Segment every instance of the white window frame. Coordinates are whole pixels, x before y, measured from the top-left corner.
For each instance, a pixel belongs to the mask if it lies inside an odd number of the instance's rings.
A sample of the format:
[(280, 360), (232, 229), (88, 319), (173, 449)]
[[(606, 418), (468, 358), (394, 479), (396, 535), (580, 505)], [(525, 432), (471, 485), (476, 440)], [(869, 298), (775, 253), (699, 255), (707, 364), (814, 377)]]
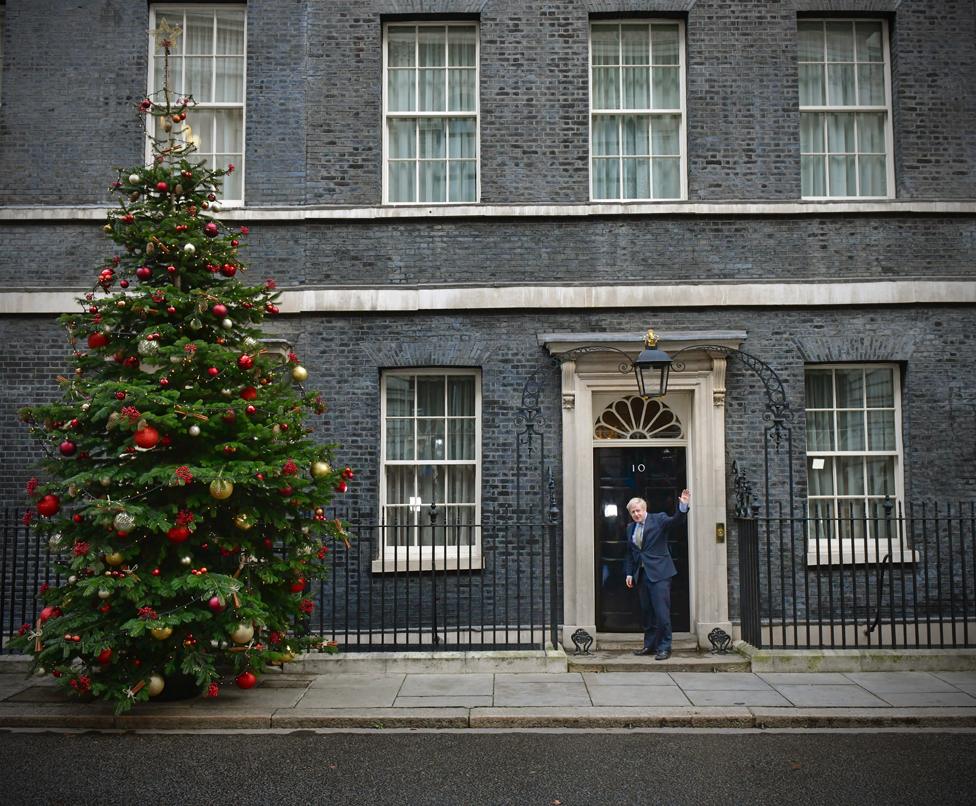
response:
[[(450, 571), (482, 568), (481, 488), (482, 484), (482, 373), (479, 369), (440, 367), (413, 367), (382, 370), (380, 380), (380, 443), (378, 524), (384, 524), (387, 498), (386, 468), (390, 465), (414, 467), (418, 465), (455, 466), (475, 466), (473, 541), (472, 545), (442, 546), (387, 546), (385, 538), (385, 529), (378, 530), (377, 540), (379, 556), (372, 560), (371, 570), (375, 573), (387, 573), (436, 569)], [(414, 377), (423, 375), (472, 377), (475, 382), (475, 460), (417, 460), (387, 460), (387, 446), (387, 382), (390, 377)], [(424, 523), (431, 501), (417, 502), (420, 508), (417, 513), (418, 523)], [(439, 504), (440, 517), (438, 521), (443, 525), (445, 516), (444, 502), (434, 502)]]
[[(242, 86), (243, 101), (237, 102), (197, 102), (195, 108), (203, 110), (214, 109), (241, 109), (241, 151), (240, 164), (235, 164), (235, 171), (240, 174), (241, 198), (220, 198), (220, 204), (225, 207), (243, 207), (246, 196), (246, 142), (247, 120), (246, 100), (247, 94), (247, 56), (248, 22), (247, 6), (245, 2), (238, 3), (214, 4), (179, 3), (152, 3), (150, 7), (150, 25), (148, 71), (148, 85), (150, 95), (159, 90), (155, 85), (156, 42), (153, 33), (157, 27), (157, 13), (184, 14), (184, 31), (186, 11), (200, 12), (209, 11), (216, 17), (216, 12), (234, 9), (243, 12), (244, 30), (244, 40)], [(148, 165), (152, 162), (153, 157), (151, 144), (146, 140), (146, 159)], [(214, 53), (216, 53), (216, 43), (217, 31), (215, 18), (214, 31)], [(212, 75), (212, 87), (216, 85), (216, 76)], [(214, 74), (216, 70), (216, 60), (214, 57), (213, 66)], [(185, 58), (182, 63), (185, 71)], [(180, 41), (185, 41), (181, 34)]]
[[(653, 204), (687, 200), (688, 189), (687, 172), (688, 149), (687, 145), (686, 78), (687, 69), (685, 21), (671, 18), (622, 18), (618, 19), (591, 19), (588, 24), (588, 132), (587, 145), (590, 201), (594, 204), (644, 203)], [(628, 25), (632, 24), (647, 25), (649, 29), (655, 24), (678, 25), (679, 51), (679, 107), (674, 109), (634, 109), (596, 110), (593, 104), (593, 38), (592, 33), (594, 25)], [(623, 186), (619, 199), (597, 199), (594, 194), (593, 145), (593, 119), (596, 114), (617, 116), (632, 115), (644, 115), (651, 117), (677, 114), (680, 118), (679, 129), (679, 196), (671, 197), (631, 199), (622, 195)], [(623, 182), (623, 173), (621, 169), (619, 181)], [(653, 189), (653, 175), (650, 183)], [(623, 159), (622, 153), (618, 158)]]
[[(480, 203), (481, 196), (480, 87), (480, 24), (477, 20), (457, 19), (431, 22), (408, 20), (388, 22), (383, 25), (382, 48), (382, 204), (392, 206), (456, 206)], [(473, 112), (451, 111), (438, 112), (428, 111), (401, 111), (391, 112), (388, 107), (389, 102), (388, 85), (388, 31), (390, 27), (412, 27), (418, 28), (417, 43), (415, 47), (419, 48), (419, 28), (442, 28), (446, 30), (452, 26), (473, 26), (475, 30), (475, 107)], [(416, 118), (423, 117), (442, 118), (473, 117), (475, 122), (475, 197), (473, 201), (449, 201), (437, 202), (425, 201), (395, 202), (390, 200), (389, 173), (389, 143), (388, 120), (398, 118)], [(419, 167), (421, 160), (417, 143), (416, 160), (418, 173), (416, 186), (419, 196)], [(419, 61), (415, 56), (415, 70)], [(445, 71), (450, 67), (445, 64)]]
[[(904, 501), (904, 448), (903, 441), (901, 373), (899, 364), (887, 362), (851, 362), (847, 363), (809, 363), (804, 366), (804, 376), (808, 370), (860, 370), (889, 369), (893, 375), (894, 397), (894, 424), (895, 446), (892, 450), (873, 451), (868, 449), (855, 451), (827, 450), (811, 450), (805, 446), (805, 473), (811, 460), (817, 458), (860, 457), (894, 457), (894, 475), (895, 489), (890, 493), (894, 506), (891, 517), (892, 530), (891, 555), (892, 562), (915, 562), (918, 554), (907, 546), (905, 532), (898, 520), (900, 502)], [(887, 538), (881, 535), (876, 542), (873, 535), (869, 535), (866, 547), (864, 539), (849, 537), (840, 538), (836, 531), (837, 523), (834, 519), (831, 527), (834, 535), (829, 538), (807, 538), (807, 564), (811, 566), (861, 564), (880, 561), (888, 552)], [(840, 500), (865, 500), (878, 498), (868, 494), (867, 478), (864, 485), (865, 493), (857, 496), (843, 496), (838, 494), (836, 462), (834, 462), (833, 493), (822, 496), (810, 496), (809, 489), (806, 501), (829, 500), (835, 503), (835, 520), (837, 515), (836, 503)], [(837, 408), (835, 379), (832, 385), (834, 398), (830, 409), (812, 409), (804, 402), (805, 417), (809, 411), (831, 411), (834, 418), (834, 435), (838, 434), (837, 415), (838, 411), (870, 411), (867, 407), (851, 409)]]
[[(799, 105), (799, 69), (797, 76), (798, 106), (799, 112), (826, 113), (838, 112), (855, 114), (860, 113), (881, 112), (885, 113), (885, 125), (886, 195), (874, 196), (856, 194), (852, 196), (830, 195), (829, 190), (829, 157), (831, 152), (827, 151), (827, 126), (825, 113), (823, 135), (825, 167), (824, 187), (827, 193), (821, 196), (812, 196), (800, 195), (803, 200), (818, 201), (889, 199), (895, 199), (894, 155), (892, 109), (890, 35), (888, 20), (880, 18), (818, 17), (814, 18), (800, 17), (796, 23), (806, 22), (830, 23), (843, 22), (850, 22), (852, 26), (858, 22), (876, 22), (881, 24), (883, 37), (885, 102), (884, 106), (855, 104), (849, 105)], [(860, 189), (860, 172), (855, 170), (857, 188)], [(857, 72), (855, 63), (855, 101), (857, 98)], [(824, 62), (802, 62), (803, 64), (828, 63)], [(859, 152), (855, 152), (855, 158), (859, 157)]]

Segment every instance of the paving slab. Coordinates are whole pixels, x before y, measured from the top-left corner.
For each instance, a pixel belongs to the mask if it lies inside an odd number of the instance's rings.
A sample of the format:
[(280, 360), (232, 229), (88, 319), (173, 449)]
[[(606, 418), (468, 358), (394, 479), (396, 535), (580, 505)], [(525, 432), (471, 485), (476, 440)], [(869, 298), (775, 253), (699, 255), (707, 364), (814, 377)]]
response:
[(747, 708), (644, 707), (597, 707), (582, 709), (561, 707), (509, 708), (496, 706), (492, 708), (476, 708), (471, 711), (470, 726), (482, 728), (543, 727), (732, 727), (751, 728), (756, 720)]
[(458, 696), (491, 696), (493, 689), (493, 674), (461, 674), (411, 674), (407, 675), (399, 692), (399, 697)]
[(308, 708), (340, 708), (344, 707), (359, 708), (377, 707), (375, 708), (391, 707), (403, 683), (403, 675), (370, 678), (365, 680), (343, 679), (342, 684), (311, 686), (307, 689), (300, 701), (300, 706)]
[(771, 687), (755, 674), (748, 673), (699, 674), (675, 672), (670, 675), (683, 690), (738, 690), (771, 691)]
[(747, 689), (742, 690), (728, 689), (695, 689), (684, 692), (691, 702), (697, 706), (776, 706), (789, 707), (792, 703), (779, 693), (771, 689), (766, 691)]
[(394, 728), (409, 727), (432, 728), (463, 728), (469, 725), (469, 708), (377, 708), (355, 709), (304, 708), (278, 711), (271, 716), (271, 728), (313, 728), (320, 727), (343, 728)]
[(758, 677), (770, 684), (777, 687), (782, 684), (797, 685), (850, 685), (851, 681), (844, 674), (827, 672), (823, 673), (812, 672), (808, 673), (798, 672), (794, 673), (786, 672), (766, 672), (757, 674)]
[(883, 692), (878, 695), (894, 707), (976, 707), (976, 698), (960, 691), (948, 692), (923, 692)]
[(528, 673), (498, 673), (494, 675), (495, 682), (515, 682), (529, 684), (537, 683), (544, 684), (572, 682), (577, 683), (582, 681), (582, 675), (577, 672), (565, 672), (563, 673), (546, 674)]
[(828, 684), (824, 685), (793, 685), (777, 684), (773, 687), (796, 707), (886, 707), (890, 704), (859, 686), (849, 683), (841, 685)]
[(403, 673), (369, 672), (358, 672), (354, 674), (330, 674), (314, 676), (309, 689), (348, 687), (357, 687), (374, 683), (384, 685), (395, 680), (399, 686), (407, 675)]
[[(248, 690), (242, 690), (233, 685), (223, 685), (217, 698), (210, 698), (202, 695), (182, 702), (194, 709), (206, 709), (215, 713), (228, 708), (264, 709), (269, 712), (275, 708), (294, 707), (304, 696), (306, 688), (290, 688), (268, 687), (260, 683), (258, 687)], [(167, 707), (167, 704), (151, 702), (148, 707)]]
[(398, 708), (451, 708), (460, 707), (464, 708), (483, 707), (489, 707), (493, 705), (493, 695), (475, 696), (446, 696), (398, 696), (394, 702), (393, 707)]
[(576, 706), (587, 707), (593, 705), (583, 681), (555, 683), (544, 685), (536, 683), (517, 683), (501, 681), (496, 679), (494, 693), (494, 706)]
[(893, 692), (950, 692), (959, 691), (952, 685), (928, 672), (857, 672), (847, 674), (848, 679), (870, 691), (881, 695)]
[(976, 708), (947, 709), (943, 708), (893, 708), (871, 709), (847, 708), (779, 708), (754, 707), (750, 709), (755, 718), (756, 727), (825, 728), (892, 727), (976, 727)]
[(590, 698), (594, 706), (690, 706), (691, 702), (678, 686), (673, 684), (666, 686), (657, 685), (651, 686), (636, 686), (614, 685), (595, 686), (589, 688)]
[(958, 672), (935, 672), (936, 676), (968, 694), (976, 696), (976, 672), (970, 671), (960, 671)]
[(617, 685), (626, 686), (676, 686), (675, 682), (671, 676), (664, 672), (645, 672), (587, 672), (582, 675), (583, 680), (590, 689), (594, 686), (613, 686)]

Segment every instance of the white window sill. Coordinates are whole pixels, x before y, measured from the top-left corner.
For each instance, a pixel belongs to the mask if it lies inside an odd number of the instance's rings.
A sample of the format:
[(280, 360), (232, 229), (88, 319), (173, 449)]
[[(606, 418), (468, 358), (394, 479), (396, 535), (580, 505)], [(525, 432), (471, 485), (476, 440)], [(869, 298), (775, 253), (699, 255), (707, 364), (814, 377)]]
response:
[(432, 557), (428, 556), (419, 557), (415, 556), (406, 557), (402, 555), (396, 558), (392, 556), (372, 560), (371, 570), (374, 574), (438, 572), (469, 571), (482, 570), (484, 566), (483, 558), (479, 551), (473, 550), (470, 555), (464, 550), (460, 557), (453, 555)]
[[(864, 546), (854, 547), (846, 543), (841, 550), (837, 543), (832, 543), (828, 552), (826, 542), (821, 542), (818, 556), (816, 545), (812, 543), (808, 543), (806, 558), (808, 566), (831, 566), (876, 564), (882, 562), (889, 552), (886, 546), (882, 545), (877, 549), (869, 545), (866, 553)], [(890, 550), (892, 564), (916, 563), (920, 559), (917, 551), (894, 545)]]

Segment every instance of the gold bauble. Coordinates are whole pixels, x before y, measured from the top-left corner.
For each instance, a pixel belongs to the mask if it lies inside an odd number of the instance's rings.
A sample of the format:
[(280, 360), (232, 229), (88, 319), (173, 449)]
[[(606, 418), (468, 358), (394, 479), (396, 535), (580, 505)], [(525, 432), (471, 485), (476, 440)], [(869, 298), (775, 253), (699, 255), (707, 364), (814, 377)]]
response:
[(235, 525), (242, 530), (248, 530), (252, 528), (253, 524), (246, 513), (237, 514), (234, 519)]
[(312, 463), (311, 468), (312, 477), (319, 478), (329, 475), (332, 471), (332, 466), (326, 461), (320, 460)]
[(249, 643), (254, 638), (254, 630), (253, 625), (246, 623), (240, 623), (230, 634), (231, 639), (236, 643), (241, 645)]
[(219, 478), (213, 480), (209, 486), (209, 490), (212, 497), (219, 500), (225, 500), (233, 494), (234, 487), (232, 482), (225, 479)]
[(302, 382), (306, 380), (308, 376), (308, 372), (305, 368), (300, 365), (297, 365), (292, 369), (291, 374), (293, 379), (298, 382)]
[(167, 626), (150, 629), (151, 634), (154, 639), (162, 641), (167, 639), (172, 635), (173, 629)]
[(163, 690), (165, 686), (165, 682), (162, 676), (154, 674), (150, 676), (146, 687), (150, 697), (154, 697), (160, 694)]
[(115, 567), (122, 565), (125, 560), (125, 558), (123, 554), (119, 552), (114, 552), (104, 556), (105, 563), (110, 566)]

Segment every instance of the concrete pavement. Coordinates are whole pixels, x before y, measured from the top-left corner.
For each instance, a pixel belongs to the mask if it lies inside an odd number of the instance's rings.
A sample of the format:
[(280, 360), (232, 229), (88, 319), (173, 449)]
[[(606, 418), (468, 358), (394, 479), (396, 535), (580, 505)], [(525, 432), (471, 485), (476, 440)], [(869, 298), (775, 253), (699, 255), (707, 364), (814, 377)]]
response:
[(274, 671), (263, 676), (257, 688), (245, 692), (231, 685), (223, 686), (218, 699), (199, 698), (182, 702), (141, 704), (119, 718), (103, 703), (80, 703), (66, 699), (50, 679), (26, 678), (21, 674), (0, 674), (0, 728), (173, 730), (230, 729), (372, 728), (695, 727), (773, 728), (778, 727), (976, 727), (976, 671), (934, 672), (929, 671), (781, 673), (667, 671), (406, 673), (387, 670), (330, 675)]

